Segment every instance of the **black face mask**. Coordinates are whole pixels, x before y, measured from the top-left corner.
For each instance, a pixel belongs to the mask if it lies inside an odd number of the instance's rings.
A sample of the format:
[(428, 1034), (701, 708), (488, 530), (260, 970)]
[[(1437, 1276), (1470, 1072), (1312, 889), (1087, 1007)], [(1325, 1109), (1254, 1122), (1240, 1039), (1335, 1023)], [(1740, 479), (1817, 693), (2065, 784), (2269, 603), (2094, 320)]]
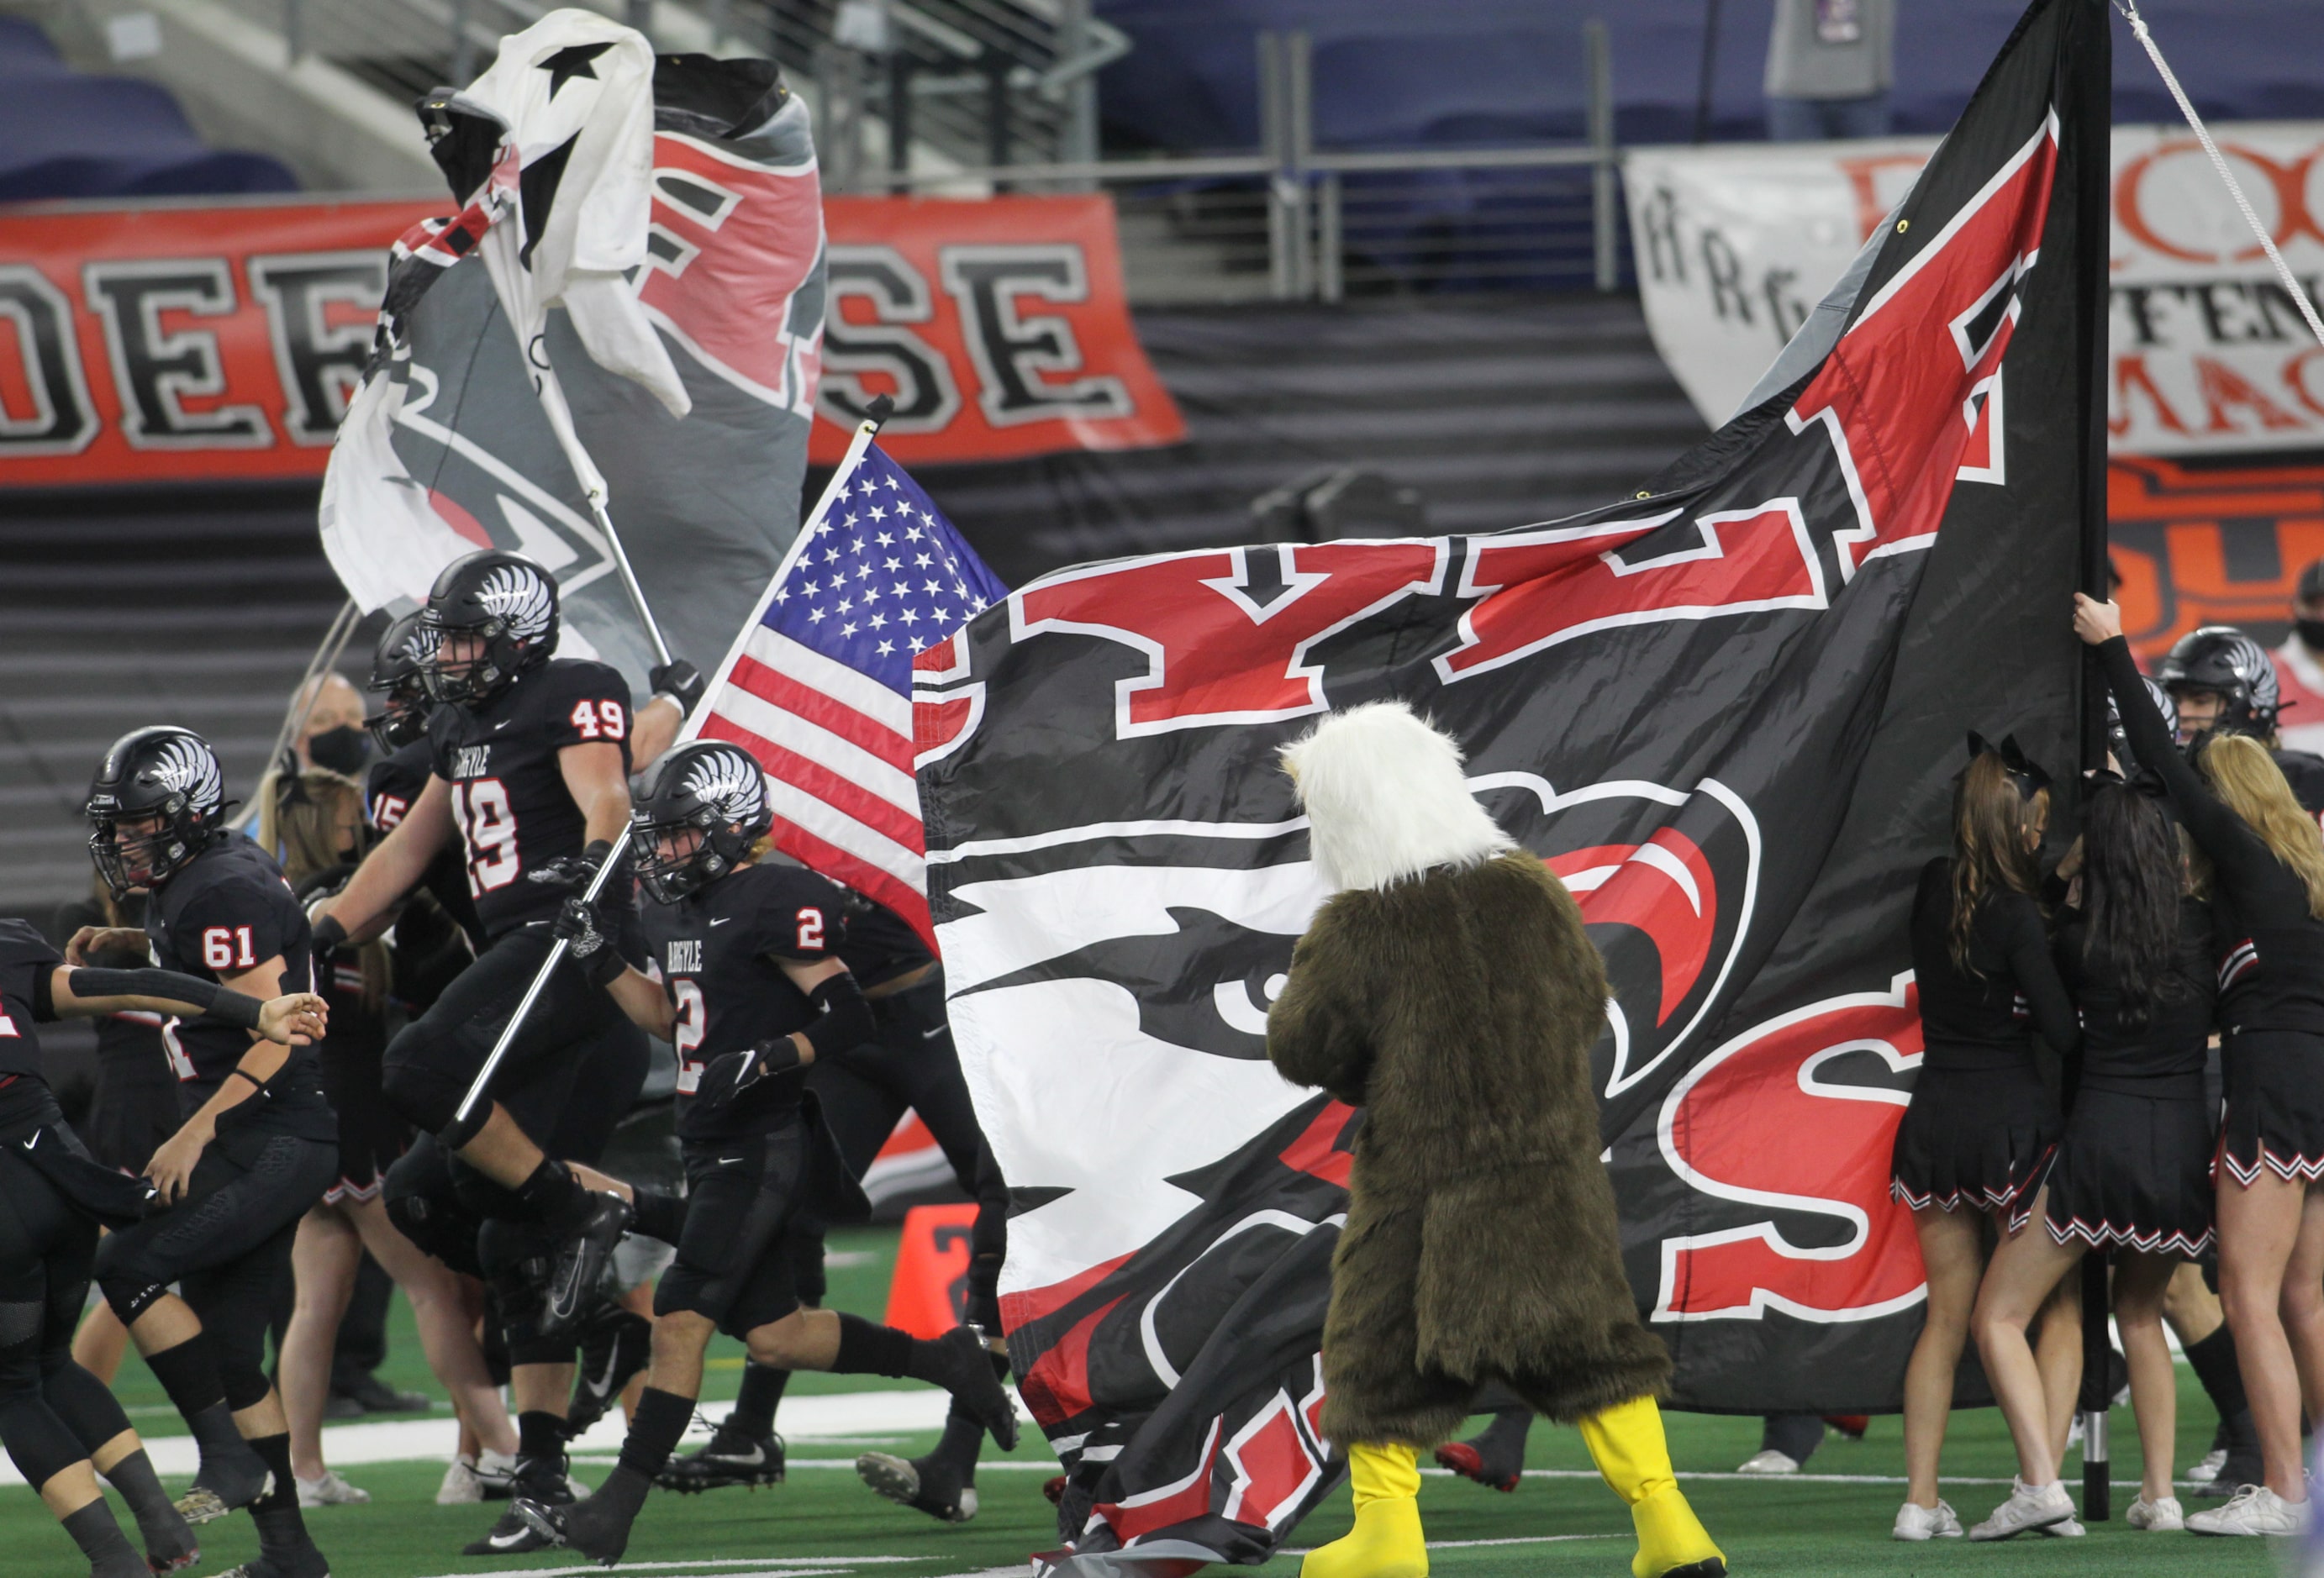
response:
[(2301, 643), (2312, 651), (2324, 652), (2324, 619), (2294, 619), (2294, 628)]
[(316, 766), (350, 776), (360, 773), (369, 757), (372, 742), (367, 733), (360, 727), (343, 725), (315, 735), (308, 743), (308, 754)]

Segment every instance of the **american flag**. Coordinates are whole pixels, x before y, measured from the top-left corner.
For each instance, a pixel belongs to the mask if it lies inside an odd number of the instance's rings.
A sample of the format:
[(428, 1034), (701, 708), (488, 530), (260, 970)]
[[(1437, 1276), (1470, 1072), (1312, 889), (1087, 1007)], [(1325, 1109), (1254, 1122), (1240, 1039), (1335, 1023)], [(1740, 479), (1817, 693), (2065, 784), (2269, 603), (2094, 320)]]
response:
[(945, 639), (1006, 591), (914, 481), (874, 444), (866, 447), (797, 539), (696, 712), (696, 736), (733, 741), (750, 751), (765, 769), (778, 821), (774, 841), (786, 854), (889, 907), (934, 941), (925, 885), (925, 839), (914, 773), (912, 662), (916, 654)]

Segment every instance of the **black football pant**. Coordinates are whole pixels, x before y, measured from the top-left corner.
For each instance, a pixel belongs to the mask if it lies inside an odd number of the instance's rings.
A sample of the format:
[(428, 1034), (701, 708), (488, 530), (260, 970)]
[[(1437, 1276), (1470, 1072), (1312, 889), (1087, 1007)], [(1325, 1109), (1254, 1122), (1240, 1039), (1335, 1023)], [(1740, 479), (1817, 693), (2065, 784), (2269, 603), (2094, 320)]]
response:
[(46, 1177), (19, 1157), (0, 1153), (0, 1443), (33, 1489), (131, 1427), (110, 1391), (71, 1360), (69, 1346), (89, 1283), (98, 1235), (95, 1223), (72, 1208)]
[(130, 1326), (175, 1282), (215, 1346), (228, 1405), (237, 1412), (263, 1400), (271, 1388), (263, 1366), (264, 1342), (279, 1279), (287, 1278), (297, 1223), (337, 1178), (337, 1145), (246, 1124), (223, 1132), (201, 1154), (181, 1202), (161, 1214), (106, 1235), (96, 1250), (95, 1278), (118, 1317)]
[(917, 1112), (942, 1151), (961, 1188), (974, 1197), (979, 1208), (972, 1236), (967, 1317), (993, 1335), (1000, 1331), (996, 1286), (1006, 1247), (1008, 1190), (978, 1124), (949, 1028), (940, 973), (908, 990), (870, 1001), (878, 1037), (827, 1063), (817, 1061), (807, 1077), (849, 1171), (861, 1179), (908, 1107)]
[[(387, 1173), (383, 1193), (392, 1220), (415, 1243), (452, 1269), (484, 1279), (505, 1321), (513, 1362), (560, 1362), (572, 1356), (572, 1337), (543, 1341), (531, 1330), (556, 1243), (513, 1193), (455, 1158), (434, 1133), (424, 1133)], [(648, 1037), (624, 1016), (616, 1016), (557, 1049), (554, 1067), (536, 1067), (536, 1077), (515, 1089), (505, 1087), (511, 1058), (494, 1081), (493, 1091), (549, 1157), (595, 1164), (635, 1102), (650, 1066)], [(536, 1016), (566, 985), (560, 977), (535, 1006)], [(610, 1004), (604, 991), (576, 982), (576, 989)], [(460, 982), (438, 1005), (451, 999)]]

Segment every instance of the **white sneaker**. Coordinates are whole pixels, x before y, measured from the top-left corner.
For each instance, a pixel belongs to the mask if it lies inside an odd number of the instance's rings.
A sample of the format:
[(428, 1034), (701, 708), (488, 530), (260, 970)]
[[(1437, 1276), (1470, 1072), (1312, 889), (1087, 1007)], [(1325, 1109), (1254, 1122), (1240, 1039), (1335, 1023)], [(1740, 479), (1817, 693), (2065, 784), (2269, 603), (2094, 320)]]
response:
[(1789, 1455), (1775, 1449), (1764, 1449), (1738, 1466), (1737, 1472), (1752, 1475), (1788, 1475), (1799, 1472), (1803, 1465)]
[(1924, 1508), (1909, 1500), (1901, 1506), (1892, 1531), (1892, 1538), (1902, 1541), (1923, 1541), (1932, 1538), (1960, 1537), (1963, 1531), (1955, 1511), (1941, 1499), (1933, 1508)]
[(2186, 1529), (2199, 1534), (2215, 1536), (2288, 1536), (2304, 1533), (2310, 1519), (2310, 1502), (2286, 1503), (2266, 1486), (2246, 1485), (2222, 1505), (2185, 1518)]
[(2069, 1518), (2058, 1523), (2043, 1526), (2032, 1531), (2044, 1537), (2078, 1538), (2087, 1537), (2087, 1528), (2074, 1518)]
[(484, 1491), (476, 1474), (475, 1460), (470, 1454), (456, 1454), (448, 1466), (435, 1498), (436, 1505), (447, 1506), (481, 1503)]
[(480, 1453), (475, 1462), (474, 1470), (484, 1500), (505, 1500), (513, 1495), (517, 1468), (517, 1455), (486, 1449)]
[(2215, 1482), (2225, 1464), (2228, 1454), (2226, 1448), (2218, 1448), (2210, 1452), (2196, 1465), (2190, 1469), (2185, 1477), (2187, 1482), (2193, 1484), (2208, 1484)]
[(1988, 1518), (1971, 1528), (1968, 1537), (1973, 1541), (2004, 1540), (2031, 1530), (2072, 1520), (2074, 1506), (2061, 1482), (2054, 1481), (2042, 1487), (2028, 1487), (2021, 1479), (2015, 1481), (2013, 1493)]
[(324, 1474), (312, 1480), (294, 1475), (299, 1506), (303, 1509), (330, 1506), (365, 1504), (371, 1500), (368, 1492), (351, 1485), (334, 1471), (327, 1470)]
[(2173, 1532), (2184, 1530), (2186, 1519), (2181, 1505), (2176, 1498), (2168, 1496), (2151, 1501), (2143, 1495), (2134, 1501), (2126, 1515), (2126, 1520), (2132, 1528), (2154, 1532)]

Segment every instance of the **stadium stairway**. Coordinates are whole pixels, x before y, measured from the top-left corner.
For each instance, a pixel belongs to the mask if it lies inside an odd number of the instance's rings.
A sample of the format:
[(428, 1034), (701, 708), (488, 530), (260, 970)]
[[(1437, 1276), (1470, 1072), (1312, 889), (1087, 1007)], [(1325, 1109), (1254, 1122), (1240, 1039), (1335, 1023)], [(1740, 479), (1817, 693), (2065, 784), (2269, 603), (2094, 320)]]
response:
[(262, 770), (291, 691), (343, 600), (316, 537), (313, 487), (292, 488), (23, 495), (12, 499), (0, 536), (0, 910), (47, 925), (60, 902), (88, 894), (91, 877), (79, 806), (105, 747), (131, 728), (164, 721), (199, 730), (221, 752), (229, 798), (246, 799)]

